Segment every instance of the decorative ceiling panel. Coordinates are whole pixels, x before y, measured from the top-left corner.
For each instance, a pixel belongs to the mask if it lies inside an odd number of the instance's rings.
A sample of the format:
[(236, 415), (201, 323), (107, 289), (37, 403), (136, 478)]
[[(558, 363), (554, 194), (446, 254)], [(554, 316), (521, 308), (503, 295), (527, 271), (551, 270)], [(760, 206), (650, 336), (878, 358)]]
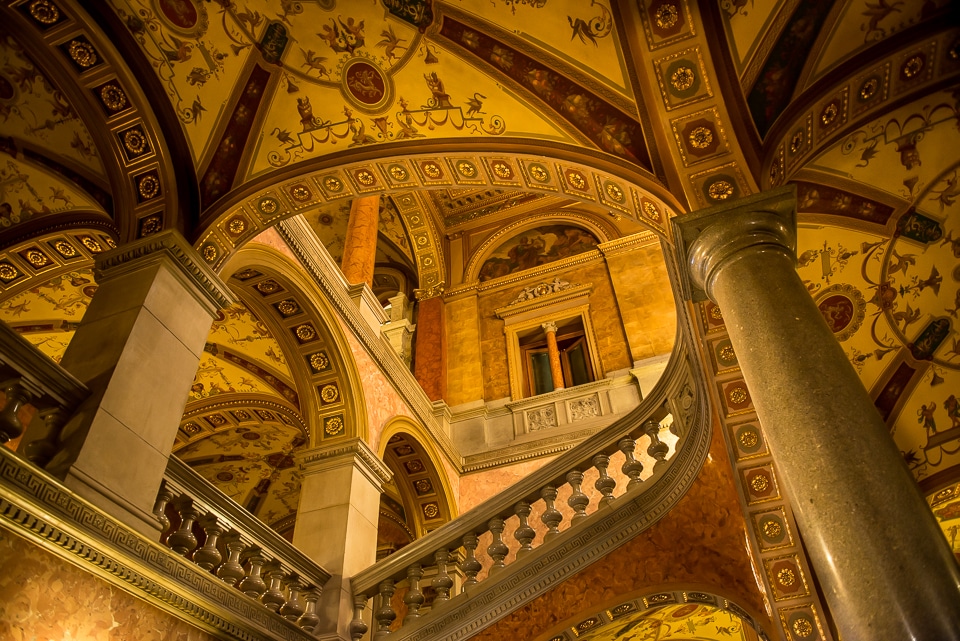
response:
[(928, 0), (921, 2), (914, 0), (899, 1), (879, 0), (872, 2), (868, 0), (849, 0), (837, 21), (830, 26), (828, 33), (824, 34), (824, 44), (813, 51), (812, 72), (804, 79), (804, 86), (809, 86), (828, 71), (858, 53), (905, 29), (942, 14), (944, 9), (950, 4), (950, 0)]
[(78, 167), (94, 172), (101, 177), (105, 175), (103, 165), (90, 133), (62, 92), (36, 66), (13, 36), (4, 34), (0, 39), (0, 115), (2, 119), (4, 135), (27, 142), (41, 149), (44, 154), (55, 159), (63, 159)]
[(747, 64), (756, 56), (763, 58), (768, 52), (763, 50), (763, 45), (771, 35), (770, 31), (781, 11), (790, 11), (792, 2), (785, 0), (779, 0), (772, 2), (756, 2), (752, 0), (723, 0), (720, 4), (724, 27), (731, 50), (730, 54), (738, 76), (742, 76)]

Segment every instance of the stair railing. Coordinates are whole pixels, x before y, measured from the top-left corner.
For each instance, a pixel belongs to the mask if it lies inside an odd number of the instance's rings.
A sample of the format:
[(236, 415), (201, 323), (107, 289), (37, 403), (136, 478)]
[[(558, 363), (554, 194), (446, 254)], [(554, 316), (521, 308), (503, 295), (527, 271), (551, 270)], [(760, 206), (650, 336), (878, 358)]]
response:
[[(507, 489), (351, 578), (354, 601), (354, 616), (351, 626), (352, 639), (359, 640), (369, 630), (374, 641), (384, 638), (422, 618), (427, 604), (434, 608), (480, 589), (474, 587), (486, 580), (509, 572), (509, 564), (532, 554), (537, 547), (577, 529), (588, 513), (605, 511), (615, 499), (618, 487), (622, 494), (642, 493), (669, 470), (674, 453), (685, 447), (688, 434), (696, 422), (700, 435), (697, 446), (702, 452), (685, 463), (698, 466), (706, 450), (703, 411), (697, 407), (705, 394), (690, 374), (693, 364), (682, 349), (676, 351), (655, 389), (633, 412)], [(372, 631), (364, 615), (372, 598)], [(433, 577), (424, 586), (421, 582), (425, 573)], [(593, 487), (595, 501), (588, 495)]]

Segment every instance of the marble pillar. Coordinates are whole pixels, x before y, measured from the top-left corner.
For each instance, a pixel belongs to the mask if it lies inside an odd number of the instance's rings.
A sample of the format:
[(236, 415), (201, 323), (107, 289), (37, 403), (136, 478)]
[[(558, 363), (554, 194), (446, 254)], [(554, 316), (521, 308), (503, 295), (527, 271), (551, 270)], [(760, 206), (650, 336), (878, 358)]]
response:
[(431, 401), (437, 401), (446, 398), (446, 381), (447, 377), (445, 317), (444, 303), (441, 297), (435, 296), (431, 298), (425, 298), (418, 301), (416, 341), (416, 352), (414, 366), (415, 377)]
[(392, 473), (369, 447), (359, 438), (341, 439), (303, 453), (299, 458), (303, 473), (299, 506), (293, 541), (296, 547), (331, 573), (332, 577), (324, 587), (317, 609), (321, 622), (316, 631), (325, 634), (337, 634), (342, 639), (350, 639), (349, 625), (353, 617), (353, 597), (348, 578), (376, 562), (380, 497), (384, 483), (391, 479)]
[(952, 640), (960, 637), (960, 571), (933, 517), (870, 398), (795, 270), (796, 204), (792, 187), (754, 196), (675, 219), (673, 229), (690, 272), (683, 275), (686, 293), (697, 300), (707, 296), (719, 305), (778, 470), (784, 492), (791, 501), (802, 536), (840, 634), (848, 641)]
[(564, 389), (564, 381), (556, 335), (557, 331), (557, 327), (555, 323), (551, 322), (545, 322), (541, 326), (545, 333), (547, 342), (548, 356), (550, 365), (552, 381), (554, 390), (559, 390)]
[(379, 220), (380, 195), (355, 198), (351, 204), (348, 226), (346, 231), (341, 266), (342, 271), (348, 283), (355, 284), (363, 283), (372, 288), (375, 263)]
[(45, 468), (84, 498), (148, 536), (156, 536), (159, 525), (151, 512), (210, 327), (217, 310), (234, 302), (227, 287), (177, 231), (170, 231), (143, 238), (98, 256), (94, 267), (98, 289), (61, 361), (61, 366), (90, 389), (90, 394), (63, 427), (56, 452)]

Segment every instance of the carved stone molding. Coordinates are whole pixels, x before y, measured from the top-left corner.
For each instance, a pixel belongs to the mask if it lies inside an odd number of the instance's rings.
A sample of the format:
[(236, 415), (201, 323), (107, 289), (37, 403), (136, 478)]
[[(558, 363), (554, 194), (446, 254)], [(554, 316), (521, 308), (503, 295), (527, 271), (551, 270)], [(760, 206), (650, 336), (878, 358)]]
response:
[(95, 275), (98, 283), (114, 277), (130, 273), (146, 265), (159, 261), (165, 261), (176, 268), (177, 273), (186, 284), (191, 285), (190, 290), (197, 300), (214, 311), (224, 308), (236, 302), (235, 297), (227, 286), (199, 255), (187, 241), (175, 230), (167, 230), (132, 242), (99, 255), (95, 263)]
[(368, 479), (377, 486), (387, 483), (393, 478), (393, 474), (370, 447), (360, 438), (355, 438), (344, 441), (338, 441), (334, 444), (328, 446), (312, 449), (301, 454), (298, 458), (301, 466), (307, 474), (339, 466), (351, 461), (359, 466), (361, 470)]
[(37, 544), (79, 567), (202, 629), (221, 637), (251, 641), (271, 640), (308, 641), (314, 637), (190, 561), (177, 555), (157, 542), (152, 541), (104, 513), (60, 484), (56, 479), (21, 459), (5, 448), (0, 448), (0, 525)]

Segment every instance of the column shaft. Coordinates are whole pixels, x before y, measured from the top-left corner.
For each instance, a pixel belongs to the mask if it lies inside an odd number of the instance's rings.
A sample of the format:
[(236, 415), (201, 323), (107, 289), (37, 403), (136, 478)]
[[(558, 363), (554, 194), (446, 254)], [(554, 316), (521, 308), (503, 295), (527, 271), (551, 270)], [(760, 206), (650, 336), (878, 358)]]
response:
[(379, 219), (380, 195), (355, 198), (352, 202), (347, 230), (345, 236), (341, 267), (346, 280), (352, 284), (365, 283), (372, 288), (375, 263)]
[(556, 336), (557, 328), (554, 323), (549, 322), (542, 325), (546, 335), (549, 363), (554, 390), (564, 389), (564, 381), (559, 351)]
[(416, 346), (414, 373), (417, 380), (432, 402), (446, 398), (447, 367), (446, 362), (446, 342), (444, 302), (440, 296), (418, 301), (417, 327), (415, 336)]
[(722, 309), (728, 331), (762, 424), (786, 495), (790, 498), (812, 562), (841, 635), (849, 641), (898, 641), (904, 639), (960, 639), (960, 571), (933, 517), (870, 398), (796, 272), (792, 222), (785, 225), (781, 215), (757, 211), (764, 203), (751, 202), (740, 210), (729, 207), (708, 219), (709, 211), (691, 215), (694, 220), (678, 224), (688, 239), (693, 228), (704, 229), (691, 247), (690, 258), (694, 279)]

